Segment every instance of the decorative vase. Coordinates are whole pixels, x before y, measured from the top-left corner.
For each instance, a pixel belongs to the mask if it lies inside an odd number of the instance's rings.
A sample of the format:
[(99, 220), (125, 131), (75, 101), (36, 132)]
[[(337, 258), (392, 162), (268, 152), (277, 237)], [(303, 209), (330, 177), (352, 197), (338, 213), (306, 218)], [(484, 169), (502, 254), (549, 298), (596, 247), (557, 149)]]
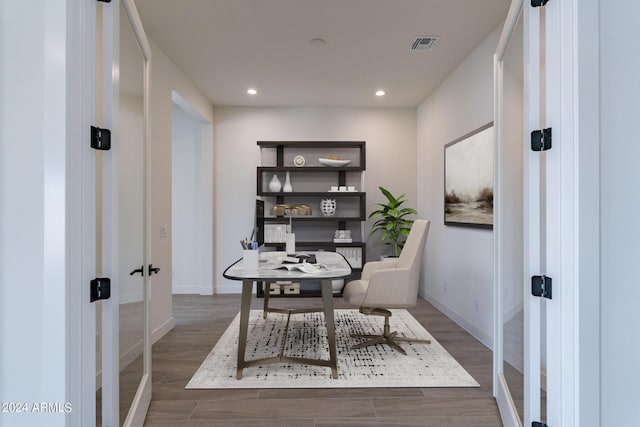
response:
[(288, 170), (286, 173), (286, 178), (285, 183), (282, 189), (284, 193), (285, 192), (292, 192), (293, 190), (290, 179), (290, 173)]
[(320, 207), (321, 211), (324, 216), (331, 216), (335, 215), (337, 206), (336, 201), (335, 199), (322, 199), (320, 203)]
[(281, 183), (276, 174), (274, 174), (268, 186), (270, 191), (273, 192), (279, 192), (281, 188)]

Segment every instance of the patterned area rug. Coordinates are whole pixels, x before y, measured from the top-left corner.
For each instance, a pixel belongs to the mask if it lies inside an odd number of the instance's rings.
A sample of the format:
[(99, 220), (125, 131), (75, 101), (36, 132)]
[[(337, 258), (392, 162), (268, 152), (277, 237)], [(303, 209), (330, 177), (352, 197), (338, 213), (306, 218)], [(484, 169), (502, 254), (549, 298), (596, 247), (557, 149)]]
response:
[[(338, 379), (331, 379), (331, 368), (293, 364), (276, 364), (245, 368), (242, 380), (235, 378), (239, 321), (239, 313), (187, 385), (186, 389), (254, 388), (348, 388), (383, 387), (474, 387), (479, 385), (467, 372), (406, 310), (392, 310), (391, 327), (401, 335), (431, 340), (431, 344), (400, 343), (408, 355), (403, 355), (386, 345), (377, 345), (355, 350), (349, 348), (363, 340), (350, 337), (351, 333), (379, 333), (383, 328), (384, 318), (379, 316), (364, 316), (356, 310), (335, 310), (335, 319), (338, 356)], [(323, 313), (292, 314), (284, 354), (289, 356), (328, 359), (328, 347)], [(270, 313), (267, 319), (262, 319), (262, 310), (251, 310), (246, 355), (247, 360), (278, 355), (287, 318), (284, 314)]]

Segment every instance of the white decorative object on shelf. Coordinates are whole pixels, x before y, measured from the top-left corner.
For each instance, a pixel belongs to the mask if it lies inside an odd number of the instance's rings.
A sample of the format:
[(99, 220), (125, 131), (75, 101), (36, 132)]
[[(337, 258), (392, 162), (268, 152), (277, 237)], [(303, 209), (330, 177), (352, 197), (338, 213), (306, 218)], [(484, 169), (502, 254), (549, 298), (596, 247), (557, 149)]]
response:
[(293, 190), (291, 183), (290, 177), (290, 173), (288, 170), (286, 173), (286, 178), (285, 183), (282, 189), (284, 193), (285, 192), (292, 192)]
[(344, 166), (348, 165), (351, 161), (352, 160), (339, 160), (335, 159), (319, 158), (318, 160), (320, 164), (327, 166), (336, 167)]
[(279, 192), (281, 188), (281, 183), (277, 175), (275, 173), (269, 183), (269, 191), (274, 192)]
[(351, 230), (336, 230), (334, 234), (334, 243), (352, 243)]
[(335, 199), (322, 199), (320, 204), (320, 208), (323, 215), (326, 216), (331, 216), (335, 215), (337, 206), (336, 201)]
[(305, 165), (305, 158), (301, 155), (296, 155), (293, 160), (294, 165), (297, 167), (301, 167)]
[(357, 192), (355, 188), (355, 186), (331, 186), (329, 192)]

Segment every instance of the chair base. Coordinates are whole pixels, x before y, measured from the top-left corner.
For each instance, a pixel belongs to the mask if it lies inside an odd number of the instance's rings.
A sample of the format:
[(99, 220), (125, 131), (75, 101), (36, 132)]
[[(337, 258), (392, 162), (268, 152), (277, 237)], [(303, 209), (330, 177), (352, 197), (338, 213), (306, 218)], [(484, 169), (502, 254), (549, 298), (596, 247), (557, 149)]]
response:
[(399, 336), (397, 335), (397, 331), (391, 332), (390, 329), (389, 319), (392, 313), (388, 310), (379, 308), (366, 308), (360, 307), (360, 312), (367, 315), (380, 315), (385, 317), (384, 330), (383, 335), (359, 334), (352, 334), (351, 337), (368, 339), (367, 341), (353, 346), (351, 349), (357, 349), (378, 344), (385, 344), (389, 345), (397, 351), (405, 355), (407, 354), (404, 349), (399, 345), (399, 342), (412, 342), (416, 343), (431, 344), (430, 340), (419, 339)]

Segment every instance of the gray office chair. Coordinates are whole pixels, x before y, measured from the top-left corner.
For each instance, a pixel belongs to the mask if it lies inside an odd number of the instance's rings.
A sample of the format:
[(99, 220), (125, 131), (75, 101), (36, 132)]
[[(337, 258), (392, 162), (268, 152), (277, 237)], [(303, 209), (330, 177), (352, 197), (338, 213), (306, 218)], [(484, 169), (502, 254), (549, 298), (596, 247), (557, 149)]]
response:
[(365, 338), (369, 340), (351, 348), (353, 349), (383, 343), (389, 345), (401, 353), (407, 354), (397, 342), (412, 342), (430, 344), (430, 340), (424, 340), (399, 336), (396, 332), (390, 332), (389, 318), (392, 314), (389, 308), (403, 308), (416, 306), (421, 266), (430, 223), (426, 220), (415, 220), (399, 258), (394, 261), (387, 261), (369, 262), (365, 264), (360, 280), (355, 280), (347, 283), (343, 291), (343, 299), (351, 305), (358, 306), (360, 312), (366, 315), (374, 315), (385, 316), (383, 335), (356, 334), (352, 337)]

